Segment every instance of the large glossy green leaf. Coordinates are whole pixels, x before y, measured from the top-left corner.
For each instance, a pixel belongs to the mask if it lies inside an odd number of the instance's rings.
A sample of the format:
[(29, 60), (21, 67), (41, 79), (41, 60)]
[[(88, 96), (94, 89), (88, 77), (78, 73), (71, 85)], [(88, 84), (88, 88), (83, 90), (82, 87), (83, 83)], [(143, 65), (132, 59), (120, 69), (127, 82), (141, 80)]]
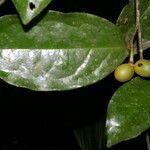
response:
[(115, 67), (123, 61), (127, 55), (127, 51), (121, 34), (116, 26), (104, 19), (93, 15), (82, 13), (69, 13), (65, 14), (57, 12), (50, 11), (37, 25), (27, 32), (25, 32), (18, 19), (17, 16), (5, 16), (0, 18), (0, 77), (6, 81), (12, 84), (29, 88), (35, 90), (61, 90), (72, 89), (88, 85), (97, 82), (105, 77), (115, 69)]
[(142, 78), (136, 77), (124, 85), (116, 91), (111, 100), (108, 107), (107, 122), (107, 146), (109, 147), (122, 141), (130, 139), (135, 137), (142, 133), (145, 130), (150, 127), (150, 81), (141, 79)]
[[(124, 34), (126, 39), (127, 44), (129, 44), (130, 41), (134, 35), (135, 29), (135, 20), (136, 16), (135, 9), (135, 2), (134, 0), (130, 0), (129, 4), (126, 6), (125, 6), (120, 15), (117, 21), (117, 24), (121, 30)], [(142, 29), (142, 39), (143, 49), (146, 49), (150, 47), (150, 0), (140, 0), (140, 7), (141, 17), (140, 17)]]
[(20, 16), (23, 23), (23, 24), (27, 24), (42, 11), (52, 0), (12, 0)]

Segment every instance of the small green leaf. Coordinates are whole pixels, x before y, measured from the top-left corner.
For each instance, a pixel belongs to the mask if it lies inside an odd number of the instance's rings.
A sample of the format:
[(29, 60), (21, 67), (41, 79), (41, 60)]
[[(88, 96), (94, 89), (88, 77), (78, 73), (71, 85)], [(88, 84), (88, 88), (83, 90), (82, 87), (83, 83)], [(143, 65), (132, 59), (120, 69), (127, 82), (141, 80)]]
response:
[(42, 11), (52, 0), (12, 0), (20, 16), (23, 23), (23, 24), (27, 24)]
[(122, 35), (116, 26), (110, 22), (102, 18), (93, 15), (82, 13), (69, 13), (65, 14), (57, 12), (51, 11), (36, 25), (27, 32), (26, 33), (15, 15), (0, 17), (0, 70), (4, 73), (0, 73), (0, 77), (6, 81), (17, 86), (21, 86), (35, 90), (64, 90), (77, 88), (94, 83), (102, 79), (112, 72), (125, 58), (128, 55)]
[(130, 139), (135, 137), (142, 133), (142, 132), (150, 127), (150, 81), (141, 79), (142, 78), (136, 77), (124, 85), (116, 91), (111, 100), (108, 106), (107, 123), (106, 122), (107, 130), (107, 146), (109, 147), (122, 141)]
[[(129, 4), (125, 6), (120, 15), (117, 21), (117, 24), (125, 36), (127, 44), (131, 43), (130, 42), (130, 41), (134, 35), (135, 29), (135, 20), (136, 16), (135, 9), (135, 2), (134, 0), (130, 0)], [(140, 19), (142, 28), (142, 41), (143, 49), (146, 49), (150, 47), (150, 0), (140, 0), (140, 9), (141, 15)]]

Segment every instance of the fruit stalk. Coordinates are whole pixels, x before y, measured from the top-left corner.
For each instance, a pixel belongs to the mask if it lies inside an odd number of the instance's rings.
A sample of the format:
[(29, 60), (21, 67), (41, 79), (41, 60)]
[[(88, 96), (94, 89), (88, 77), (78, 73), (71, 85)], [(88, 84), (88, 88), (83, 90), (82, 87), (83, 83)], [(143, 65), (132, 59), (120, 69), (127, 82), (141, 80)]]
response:
[(133, 64), (134, 62), (134, 50), (133, 45), (130, 50), (130, 54), (129, 63)]
[(138, 37), (138, 45), (140, 57), (140, 59), (143, 59), (143, 55), (142, 42), (141, 26), (140, 19), (140, 5), (139, 0), (135, 0), (136, 12), (136, 25)]

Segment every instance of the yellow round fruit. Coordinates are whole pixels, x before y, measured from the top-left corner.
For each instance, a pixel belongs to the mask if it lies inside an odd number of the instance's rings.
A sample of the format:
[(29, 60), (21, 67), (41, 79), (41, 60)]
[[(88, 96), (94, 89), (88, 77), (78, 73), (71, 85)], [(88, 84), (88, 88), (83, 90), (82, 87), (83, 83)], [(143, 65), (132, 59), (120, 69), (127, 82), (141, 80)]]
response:
[(150, 77), (150, 60), (142, 59), (138, 60), (134, 65), (134, 69), (137, 74), (143, 77)]
[(123, 64), (119, 66), (115, 69), (114, 75), (116, 79), (117, 80), (121, 82), (125, 82), (129, 80), (133, 77), (134, 73), (134, 69), (133, 64), (127, 63), (129, 64)]

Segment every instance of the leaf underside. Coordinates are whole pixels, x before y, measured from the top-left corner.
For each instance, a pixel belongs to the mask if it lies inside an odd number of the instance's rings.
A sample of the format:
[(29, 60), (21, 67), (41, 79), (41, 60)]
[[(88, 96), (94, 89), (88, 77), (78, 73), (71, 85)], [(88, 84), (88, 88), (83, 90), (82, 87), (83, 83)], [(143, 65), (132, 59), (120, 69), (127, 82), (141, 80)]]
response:
[(138, 77), (137, 77), (125, 84), (115, 92), (108, 106), (107, 121), (107, 146), (109, 147), (118, 143), (122, 141), (130, 139), (135, 137), (142, 133), (142, 132), (150, 127), (150, 81), (148, 80), (144, 80)]
[(12, 1), (14, 4), (18, 12), (23, 23), (23, 24), (27, 24), (41, 12), (52, 0), (12, 0)]
[(28, 88), (34, 90), (40, 90), (44, 91), (55, 90), (67, 90), (86, 86), (104, 78), (114, 70), (116, 66), (122, 62), (128, 54), (121, 34), (115, 25), (104, 19), (93, 15), (82, 13), (69, 13), (65, 14), (58, 12), (50, 11), (37, 25), (33, 27), (27, 32), (25, 32), (19, 21), (18, 17), (13, 15), (0, 17), (0, 77), (6, 81), (14, 85)]
[[(126, 40), (126, 43), (129, 45), (132, 38), (133, 38), (135, 31), (135, 20), (136, 16), (135, 9), (135, 2), (134, 0), (130, 0), (128, 5), (125, 6), (120, 15), (117, 21), (117, 24), (124, 35)], [(150, 0), (140, 0), (140, 17), (141, 15), (140, 19), (142, 31), (142, 43), (143, 49), (146, 49), (150, 47)]]

